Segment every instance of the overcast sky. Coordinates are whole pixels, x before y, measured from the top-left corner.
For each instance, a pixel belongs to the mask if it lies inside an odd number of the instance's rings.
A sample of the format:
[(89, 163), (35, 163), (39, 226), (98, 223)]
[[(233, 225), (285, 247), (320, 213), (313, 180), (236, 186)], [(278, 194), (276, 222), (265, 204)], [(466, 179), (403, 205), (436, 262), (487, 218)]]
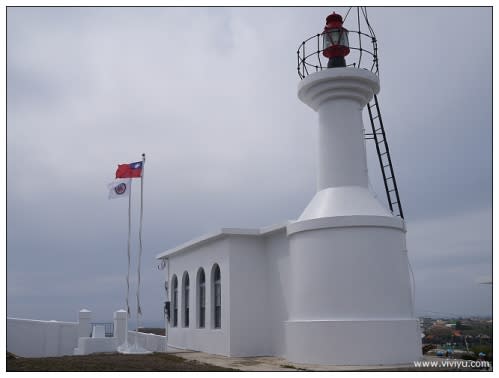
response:
[[(7, 12), (7, 315), (13, 317), (75, 321), (80, 308), (92, 309), (95, 320), (111, 321), (113, 311), (124, 307), (126, 270), (127, 200), (107, 200), (107, 184), (113, 179), (117, 164), (138, 161), (143, 151), (147, 156), (144, 183), (144, 205), (142, 279), (143, 322), (151, 324), (162, 322), (164, 272), (157, 270), (156, 254), (198, 236), (225, 227), (261, 227), (297, 218), (315, 193), (317, 115), (297, 99), (296, 49), (303, 40), (322, 31), (325, 17), (334, 10), (345, 15), (347, 8), (9, 8)], [(479, 283), (492, 277), (492, 8), (368, 8), (370, 22), (378, 39), (381, 88), (379, 98), (408, 228), (408, 249), (416, 283), (416, 312), (430, 315), (491, 315), (491, 286)], [(136, 269), (138, 245), (139, 180), (133, 186), (133, 273)], [(376, 155), (369, 148), (368, 157), (372, 184), (380, 200), (384, 201)], [(353, 9), (345, 25), (347, 29), (355, 19)]]

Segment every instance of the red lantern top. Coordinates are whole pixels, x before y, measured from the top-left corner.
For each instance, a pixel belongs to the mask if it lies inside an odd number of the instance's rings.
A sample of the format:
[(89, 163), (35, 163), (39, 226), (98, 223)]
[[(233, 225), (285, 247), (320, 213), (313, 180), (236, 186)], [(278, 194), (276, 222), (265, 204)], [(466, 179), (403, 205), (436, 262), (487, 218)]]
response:
[(342, 28), (343, 23), (342, 16), (333, 12), (333, 14), (328, 15), (326, 19), (326, 24), (325, 29)]
[(328, 16), (327, 16), (323, 34), (323, 55), (328, 58), (337, 57), (346, 57), (350, 52), (348, 40), (348, 30), (343, 27), (343, 23), (342, 16), (334, 12)]

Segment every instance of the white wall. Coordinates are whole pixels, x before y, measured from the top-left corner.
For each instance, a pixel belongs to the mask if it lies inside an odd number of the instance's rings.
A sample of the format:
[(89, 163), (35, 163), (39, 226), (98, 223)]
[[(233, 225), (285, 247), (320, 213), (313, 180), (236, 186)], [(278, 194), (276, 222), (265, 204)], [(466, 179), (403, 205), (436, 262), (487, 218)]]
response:
[[(176, 348), (189, 349), (230, 356), (285, 355), (286, 349), (284, 325), (289, 313), (289, 245), (285, 227), (264, 235), (232, 234), (195, 246), (190, 250), (169, 256), (168, 270), (170, 302), (173, 294), (172, 280), (173, 274), (177, 276), (179, 288), (179, 313), (178, 326), (173, 329), (173, 303), (171, 303), (171, 312), (168, 345)], [(222, 282), (222, 330), (212, 329), (213, 323), (211, 275), (211, 268), (216, 261), (220, 265)], [(199, 267), (204, 267), (206, 278), (206, 329), (197, 328), (197, 289), (196, 280)], [(182, 278), (185, 270), (190, 274), (190, 328), (183, 328)]]
[(418, 319), (372, 319), (368, 320), (299, 321), (293, 321), (287, 322), (287, 334), (289, 345), (287, 359), (291, 362), (336, 365), (371, 365), (394, 364), (410, 364), (421, 357), (421, 341), (419, 323)]
[[(383, 226), (337, 226), (340, 220), (349, 225), (351, 217), (359, 224), (362, 217), (371, 221), (377, 217), (352, 216), (322, 219), (323, 224), (331, 223), (332, 228), (317, 228), (290, 234), (290, 271), (293, 278), (291, 284), (292, 296), (289, 319), (286, 324), (287, 359), (293, 362), (304, 363), (356, 365), (408, 363), (420, 359), (420, 333), (417, 327), (418, 321), (413, 315), (407, 256), (405, 248), (405, 233), (403, 229)], [(377, 222), (381, 223), (385, 217), (378, 217)]]
[(369, 319), (405, 319), (412, 318), (412, 302), (407, 257), (404, 247), (405, 234), (402, 230), (380, 227), (342, 227), (337, 228), (314, 230), (293, 234), (290, 239), (293, 282), (293, 299), (291, 305), (291, 320)]
[(140, 346), (147, 350), (154, 352), (166, 352), (166, 337), (164, 336), (147, 333), (143, 333), (132, 331), (128, 331), (128, 342), (130, 346), (136, 343)]
[[(54, 321), (48, 321), (27, 319), (7, 318), (7, 351), (21, 357), (51, 357), (69, 355), (73, 355), (74, 348), (78, 346), (78, 323)], [(134, 331), (128, 331), (128, 342), (132, 344), (136, 343), (146, 349), (153, 352), (166, 352), (166, 337), (154, 334), (138, 333)], [(85, 347), (87, 353), (103, 351), (109, 351), (109, 345), (118, 346), (117, 338), (110, 338), (94, 339), (86, 337), (79, 340), (82, 341), (90, 340), (94, 342), (91, 346), (96, 350), (88, 351), (89, 346)], [(102, 350), (98, 350), (99, 345), (93, 345), (96, 340), (102, 342), (104, 347)]]
[(78, 323), (53, 321), (32, 320), (28, 319), (7, 318), (7, 351), (23, 357), (43, 357), (69, 355), (73, 355), (73, 349), (77, 346), (78, 338)]
[(267, 316), (269, 324), (271, 339), (271, 350), (269, 354), (284, 357), (286, 352), (285, 323), (288, 319), (289, 315), (290, 290), (289, 257), (289, 241), (286, 234), (286, 229), (284, 228), (266, 236), (264, 240), (266, 254), (267, 258), (266, 265), (267, 266), (268, 298), (269, 298)]
[(230, 236), (230, 280), (231, 284), (230, 297), (231, 322), (230, 327), (230, 356), (252, 356), (271, 355), (271, 330), (269, 319), (273, 308), (269, 307), (268, 292), (268, 281), (267, 256), (264, 249), (264, 242), (262, 236)]
[[(284, 323), (288, 318), (289, 296), (289, 244), (284, 227), (279, 230), (264, 235), (246, 234), (236, 234), (226, 235), (208, 242), (169, 256), (167, 274), (169, 282), (169, 294), (171, 305), (168, 345), (176, 348), (189, 349), (230, 356), (285, 355), (285, 340)], [(213, 329), (213, 320), (211, 270), (214, 263), (218, 263), (221, 269), (222, 289), (222, 329)], [(206, 279), (206, 327), (202, 329), (198, 328), (197, 315), (197, 274), (199, 267), (204, 267)], [(185, 270), (190, 276), (190, 321), (189, 328), (184, 328), (183, 309), (182, 280)], [(173, 320), (172, 281), (173, 275), (177, 275), (179, 308), (178, 327), (171, 327)]]
[[(168, 329), (168, 345), (175, 348), (196, 350), (229, 356), (229, 305), (230, 301), (229, 252), (229, 241), (225, 238), (214, 240), (178, 254), (169, 257), (169, 292), (171, 304), (171, 314)], [(219, 265), (221, 273), (222, 304), (221, 323), (221, 329), (213, 329), (212, 296), (212, 268), (215, 263)], [(206, 280), (206, 309), (205, 328), (198, 328), (198, 323), (196, 317), (197, 312), (196, 293), (196, 282), (197, 272), (200, 267), (204, 268)], [(182, 278), (184, 271), (188, 272), (190, 280), (190, 319), (188, 328), (183, 327), (183, 321)], [(172, 296), (173, 292), (172, 279), (174, 273), (177, 277), (178, 283), (179, 316), (177, 327), (170, 327), (173, 323), (173, 305)]]
[(94, 353), (109, 353), (116, 352), (119, 346), (119, 342), (118, 338), (114, 337), (78, 337), (78, 346), (74, 350), (74, 355), (86, 355)]

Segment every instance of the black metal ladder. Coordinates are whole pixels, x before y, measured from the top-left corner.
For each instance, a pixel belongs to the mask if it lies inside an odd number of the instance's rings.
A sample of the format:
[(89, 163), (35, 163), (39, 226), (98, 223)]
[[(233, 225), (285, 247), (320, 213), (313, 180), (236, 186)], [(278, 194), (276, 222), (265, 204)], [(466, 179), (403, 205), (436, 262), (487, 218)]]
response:
[(367, 106), (372, 129), (372, 133), (365, 133), (365, 138), (374, 140), (385, 187), (388, 202), (390, 210), (395, 216), (398, 216), (403, 219), (404, 217), (399, 194), (393, 168), (386, 136), (382, 120), (377, 96), (375, 94), (373, 99)]

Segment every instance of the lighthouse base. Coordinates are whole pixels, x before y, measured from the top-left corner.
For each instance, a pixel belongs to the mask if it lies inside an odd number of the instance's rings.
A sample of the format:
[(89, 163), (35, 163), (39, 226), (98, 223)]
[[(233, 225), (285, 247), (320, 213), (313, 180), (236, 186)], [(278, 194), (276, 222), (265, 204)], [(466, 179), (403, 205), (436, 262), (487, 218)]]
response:
[(419, 323), (417, 319), (392, 319), (384, 320), (373, 319), (369, 320), (327, 320), (305, 321), (286, 321), (286, 341), (287, 349), (286, 358), (290, 361), (297, 363), (306, 363), (330, 365), (364, 365), (397, 364), (411, 363), (421, 358), (421, 341)]
[(421, 355), (421, 336), (418, 319), (414, 317), (407, 253), (405, 245), (405, 228), (401, 219), (391, 216), (369, 215), (357, 215), (347, 216), (340, 206), (343, 201), (319, 201), (323, 197), (319, 196), (316, 201), (330, 206), (314, 206), (314, 200), (305, 213), (323, 211), (328, 214), (335, 210), (340, 216), (302, 220), (287, 225), (289, 242), (290, 270), (292, 279), (288, 321), (285, 326), (287, 358), (292, 362), (331, 365), (357, 365), (402, 364), (418, 360)]

